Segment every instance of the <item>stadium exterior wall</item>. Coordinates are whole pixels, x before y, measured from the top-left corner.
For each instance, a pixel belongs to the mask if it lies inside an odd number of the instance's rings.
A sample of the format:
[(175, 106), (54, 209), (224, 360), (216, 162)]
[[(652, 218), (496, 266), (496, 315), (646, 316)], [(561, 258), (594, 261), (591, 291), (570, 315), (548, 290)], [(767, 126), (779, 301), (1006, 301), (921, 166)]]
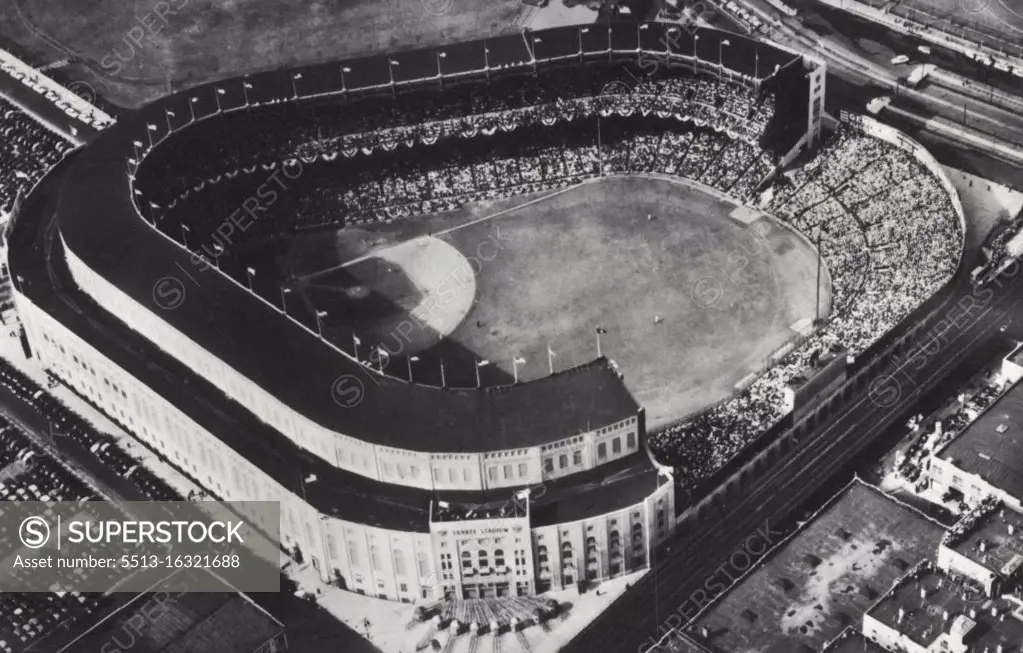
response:
[[(391, 530), (348, 521), (323, 514), (215, 437), (154, 391), (107, 358), (16, 290), (13, 297), (27, 336), (43, 365), (160, 454), (217, 496), (226, 500), (278, 501), (281, 505), (281, 544), (291, 552), (297, 546), (318, 571), (323, 582), (337, 582), (346, 589), (386, 599), (409, 602), (424, 598), (442, 598), (446, 593), (462, 596), (461, 567), (446, 578), (441, 570), (439, 539), (426, 532)], [(508, 574), (489, 576), (490, 583), (508, 582), (514, 591), (517, 583), (526, 583), (524, 591), (531, 594), (539, 586), (558, 590), (571, 575), (560, 570), (542, 579), (533, 563), (542, 547), (551, 549), (550, 559), (562, 562), (561, 551), (567, 542), (575, 553), (571, 568), (583, 569), (588, 537), (598, 540), (598, 577), (621, 574), (647, 566), (649, 548), (668, 537), (674, 530), (674, 486), (666, 482), (637, 504), (608, 513), (529, 529), (529, 553), (520, 565), (509, 565)], [(526, 545), (524, 534), (503, 545), (491, 538), (488, 545), (477, 538), (463, 538), (455, 550), (444, 550), (460, 565), (462, 551), (488, 549), (504, 547), (510, 552)], [(620, 563), (613, 561), (608, 543), (617, 531), (626, 551), (641, 551), (641, 555), (626, 555)], [(643, 536), (636, 544), (623, 525), (641, 523)], [(271, 532), (276, 525), (259, 524)], [(646, 537), (651, 532), (657, 536), (651, 543)]]
[[(543, 473), (556, 477), (563, 477), (623, 458), (637, 452), (642, 445), (638, 416), (631, 416), (618, 422), (538, 446), (523, 449), (477, 453), (425, 452), (373, 444), (326, 429), (291, 408), (187, 337), (149, 309), (141, 305), (88, 267), (65, 245), (68, 266), (78, 286), (134, 329), (215, 384), (229, 396), (299, 445), (334, 466), (378, 481), (431, 490), (480, 490), (515, 487)], [(553, 464), (554, 458), (563, 452), (567, 455), (568, 466)], [(497, 472), (506, 465), (512, 465), (511, 477)], [(616, 438), (620, 444), (620, 453), (611, 444)], [(581, 464), (575, 464), (576, 452), (580, 454)]]

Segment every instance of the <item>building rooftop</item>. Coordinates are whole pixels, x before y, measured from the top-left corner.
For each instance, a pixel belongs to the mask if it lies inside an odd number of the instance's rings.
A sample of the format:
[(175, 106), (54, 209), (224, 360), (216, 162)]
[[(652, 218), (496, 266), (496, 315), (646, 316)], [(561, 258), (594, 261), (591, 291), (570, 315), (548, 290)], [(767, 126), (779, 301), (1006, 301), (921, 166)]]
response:
[(1004, 577), (1010, 576), (1023, 562), (1023, 515), (1001, 505), (982, 517), (963, 535), (950, 540), (949, 548), (993, 572)]
[(1006, 653), (1018, 651), (1023, 638), (1023, 621), (1014, 611), (1018, 604), (1004, 599), (968, 600), (946, 576), (926, 564), (923, 569), (903, 580), (869, 611), (869, 615), (883, 624), (897, 630), (922, 647), (930, 647), (943, 635), (954, 631), (961, 634), (970, 651), (996, 651), (1000, 645)]
[(942, 460), (949, 460), (958, 468), (968, 473), (980, 476), (983, 480), (1015, 497), (1023, 497), (1023, 382), (1012, 388), (992, 405), (969, 427), (935, 455)]
[(890, 653), (888, 650), (868, 639), (856, 628), (850, 627), (845, 630), (839, 637), (832, 641), (830, 645), (823, 649), (820, 653)]
[[(88, 651), (114, 651), (128, 648), (137, 653), (250, 653), (285, 630), (280, 622), (246, 596), (235, 592), (187, 593), (176, 591), (153, 591), (132, 596), (128, 595), (99, 621), (76, 633), (62, 633), (57, 630), (45, 649), (57, 653), (76, 653)], [(183, 575), (209, 573), (202, 570), (187, 570)]]
[[(202, 376), (159, 348), (81, 292), (70, 277), (60, 239), (55, 237), (52, 187), (60, 184), (67, 159), (42, 180), (39, 192), (29, 197), (10, 241), (10, 266), (24, 280), (19, 282), (20, 290), (39, 308), (125, 371), (134, 376), (220, 440), (297, 496), (302, 496), (321, 513), (375, 527), (429, 533), (430, 501), (438, 499), (465, 504), (503, 504), (523, 487), (484, 491), (438, 492), (380, 482), (338, 468), (303, 449), (227, 397)], [(546, 481), (544, 493), (531, 504), (533, 527), (592, 517), (636, 504), (666, 479), (643, 451), (563, 479)], [(316, 482), (302, 482), (314, 474)]]
[[(847, 628), (861, 623), (863, 615), (877, 599), (916, 564), (934, 555), (944, 530), (942, 526), (866, 484), (856, 480), (839, 493), (820, 512), (693, 621), (694, 632), (710, 632), (709, 648), (720, 653), (777, 652), (817, 652)], [(729, 574), (737, 577), (746, 569), (732, 569)]]

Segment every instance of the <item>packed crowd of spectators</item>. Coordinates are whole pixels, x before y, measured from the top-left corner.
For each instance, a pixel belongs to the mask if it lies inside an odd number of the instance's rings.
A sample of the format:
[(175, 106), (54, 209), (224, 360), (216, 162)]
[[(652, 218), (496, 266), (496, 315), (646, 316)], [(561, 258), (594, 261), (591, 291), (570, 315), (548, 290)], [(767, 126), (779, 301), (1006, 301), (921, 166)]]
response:
[[(759, 139), (773, 113), (773, 99), (731, 81), (687, 76), (624, 82), (606, 75), (557, 77), (562, 85), (552, 87), (550, 75), (517, 85), (512, 93), (456, 94), (452, 108), (432, 101), (396, 127), (387, 112), (347, 125), (324, 119), (313, 120), (317, 137), (308, 141), (291, 135), (258, 157), (236, 145), (213, 161), (172, 168), (157, 166), (142, 188), (147, 195), (164, 190), (169, 215), (190, 221), (190, 233), (212, 235), (217, 225), (251, 196), (253, 184), (281, 166), (290, 165), (289, 188), (277, 202), (260, 207), (255, 233), (268, 235), (294, 229), (359, 225), (451, 210), (466, 202), (563, 187), (600, 174), (657, 173), (694, 179), (744, 201), (756, 201), (818, 245), (833, 284), (831, 312), (827, 322), (735, 397), (650, 437), (651, 447), (660, 460), (675, 467), (682, 482), (693, 483), (707, 477), (784, 415), (784, 387), (822, 351), (844, 348), (853, 358), (864, 351), (953, 275), (964, 243), (958, 216), (939, 182), (909, 155), (891, 145), (843, 126), (819, 151), (764, 192), (763, 183), (774, 167), (774, 157), (760, 148)], [(166, 162), (179, 155), (175, 148), (155, 158)], [(203, 211), (212, 195), (219, 204), (215, 212)], [(377, 125), (377, 133), (356, 132)], [(418, 115), (429, 123), (413, 124)]]
[(909, 154), (889, 144), (842, 127), (809, 162), (779, 179), (765, 208), (793, 226), (818, 245), (830, 275), (833, 295), (830, 317), (814, 335), (761, 375), (743, 392), (712, 409), (651, 437), (651, 445), (663, 460), (676, 466), (684, 480), (696, 481), (709, 476), (737, 452), (778, 421), (784, 415), (783, 390), (790, 380), (809, 366), (810, 359), (821, 350), (843, 346), (854, 358), (883, 336), (954, 275), (964, 243), (959, 218), (941, 184)]
[(9, 215), (18, 192), (26, 192), (46, 171), (60, 160), (73, 147), (70, 143), (46, 129), (4, 99), (0, 97), (0, 216)]
[[(310, 106), (289, 104), (265, 107), (243, 116), (221, 114), (181, 130), (147, 155), (143, 170), (151, 181), (149, 192), (158, 204), (168, 201), (213, 180), (248, 169), (259, 163), (299, 159), (308, 162), (340, 154), (351, 157), (446, 139), (513, 130), (520, 125), (542, 123), (549, 125), (595, 115), (611, 113), (691, 117), (698, 124), (733, 133), (754, 145), (774, 112), (773, 96), (754, 93), (738, 82), (691, 76), (675, 70), (676, 77), (652, 79), (645, 71), (628, 72), (622, 67), (590, 65), (540, 70), (537, 76), (496, 76), (490, 83), (468, 82), (446, 84), (441, 94), (436, 88), (405, 93), (395, 98), (351, 98), (347, 105)], [(147, 191), (142, 177), (139, 186)]]

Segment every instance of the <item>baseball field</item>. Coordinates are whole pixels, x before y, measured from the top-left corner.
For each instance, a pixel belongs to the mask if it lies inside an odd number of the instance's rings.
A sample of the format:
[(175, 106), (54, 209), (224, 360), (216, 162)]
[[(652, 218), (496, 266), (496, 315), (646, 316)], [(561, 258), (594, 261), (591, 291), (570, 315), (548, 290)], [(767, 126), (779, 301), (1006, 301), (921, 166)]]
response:
[[(815, 252), (801, 237), (766, 216), (746, 225), (731, 217), (734, 205), (693, 185), (654, 177), (611, 177), (589, 182), (553, 195), (520, 199), (514, 204), (476, 206), (451, 214), (298, 237), (290, 245), (286, 273), (299, 281), (310, 309), (327, 311), (333, 324), (341, 321), (355, 330), (365, 353), (378, 346), (393, 354), (385, 360), (390, 374), (406, 376), (410, 366), (416, 382), (439, 383), (442, 361), (448, 386), (475, 387), (477, 363), (483, 386), (534, 379), (596, 359), (599, 326), (601, 353), (617, 363), (630, 390), (648, 411), (648, 426), (655, 426), (702, 408), (733, 393), (735, 384), (755, 371), (814, 317), (818, 266)], [(826, 270), (822, 274), (822, 307), (831, 304)]]

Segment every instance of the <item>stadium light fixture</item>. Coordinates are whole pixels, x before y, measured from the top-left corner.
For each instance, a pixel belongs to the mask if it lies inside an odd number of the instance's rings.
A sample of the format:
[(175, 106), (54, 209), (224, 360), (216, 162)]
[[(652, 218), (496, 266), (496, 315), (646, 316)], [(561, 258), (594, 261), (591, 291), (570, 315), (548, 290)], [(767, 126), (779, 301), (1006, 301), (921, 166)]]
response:
[(297, 80), (302, 79), (302, 73), (295, 73), (291, 75), (291, 79), (293, 90), (293, 95), (294, 99), (298, 99), (297, 84)]
[(189, 105), (191, 117), (191, 121), (194, 123), (196, 120), (194, 106), (198, 101), (198, 97), (191, 97), (190, 100)]
[(726, 39), (719, 42), (719, 62), (718, 66), (719, 70), (719, 82), (721, 78), (723, 71), (723, 48), (730, 45), (730, 41)]
[(253, 290), (252, 277), (256, 274), (255, 270), (251, 267), (246, 268), (248, 287), (250, 292), (254, 292)]
[(222, 108), (220, 98), (221, 96), (226, 94), (226, 91), (222, 88), (217, 88), (215, 97), (216, 101), (217, 111), (218, 113), (222, 113)]
[(437, 62), (437, 69), (438, 79), (442, 88), (443, 86), (443, 75), (441, 65), (441, 60), (446, 58), (447, 54), (444, 52), (438, 51), (436, 56)]
[(412, 370), (411, 362), (418, 362), (420, 359), (416, 356), (407, 356), (408, 374), (408, 378), (410, 383), (414, 382), (413, 381)]
[(287, 312), (286, 295), (290, 293), (291, 289), (281, 285), (280, 291), (281, 297), (281, 312), (287, 316)]
[(325, 311), (321, 311), (317, 310), (315, 313), (317, 329), (318, 334), (321, 339), (323, 338), (322, 329), (322, 318), (327, 316), (329, 314)]
[(693, 73), (695, 74), (697, 71), (697, 64), (698, 60), (697, 51), (697, 43), (700, 38), (699, 34), (695, 34), (693, 37)]

